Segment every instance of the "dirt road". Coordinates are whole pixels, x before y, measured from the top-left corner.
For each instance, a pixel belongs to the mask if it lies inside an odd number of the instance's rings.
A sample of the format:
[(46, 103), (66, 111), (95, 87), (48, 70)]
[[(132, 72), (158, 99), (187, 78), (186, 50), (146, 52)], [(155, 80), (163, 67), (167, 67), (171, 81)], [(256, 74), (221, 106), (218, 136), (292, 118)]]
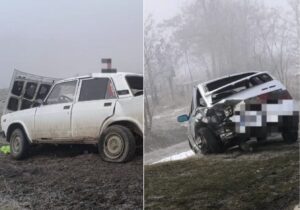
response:
[(33, 148), (29, 158), (23, 161), (15, 161), (6, 155), (0, 154), (0, 209), (142, 209), (143, 181), (143, 176), (142, 155), (137, 156), (132, 162), (124, 164), (115, 164), (103, 162), (95, 151), (94, 147), (90, 146), (74, 145), (70, 146), (64, 145), (60, 146), (44, 145), (40, 145)]

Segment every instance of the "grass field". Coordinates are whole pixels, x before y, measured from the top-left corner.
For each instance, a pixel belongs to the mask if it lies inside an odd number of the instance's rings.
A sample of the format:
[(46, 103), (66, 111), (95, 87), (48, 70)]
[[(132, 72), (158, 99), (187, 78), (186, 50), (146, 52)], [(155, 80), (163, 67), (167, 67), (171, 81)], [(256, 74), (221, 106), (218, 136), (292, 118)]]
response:
[(184, 160), (152, 165), (145, 167), (145, 209), (226, 209), (230, 210), (257, 209), (271, 210), (276, 209), (293, 209), (299, 201), (299, 149), (298, 145), (285, 148), (284, 144), (280, 143), (265, 155), (250, 154), (242, 155), (236, 158), (232, 158), (225, 155), (213, 155), (202, 158), (197, 157)]

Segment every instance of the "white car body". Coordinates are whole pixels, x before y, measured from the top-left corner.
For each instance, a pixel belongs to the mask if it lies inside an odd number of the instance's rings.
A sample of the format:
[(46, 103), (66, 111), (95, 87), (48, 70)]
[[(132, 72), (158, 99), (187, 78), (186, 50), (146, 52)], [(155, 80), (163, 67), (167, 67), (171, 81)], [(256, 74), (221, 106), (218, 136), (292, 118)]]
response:
[(225, 148), (234, 145), (242, 143), (255, 136), (259, 140), (267, 139), (268, 133), (280, 132), (287, 143), (295, 142), (298, 137), (299, 112), (295, 102), (284, 85), (270, 74), (266, 72), (245, 72), (223, 77), (200, 84), (194, 87), (191, 108), (188, 115), (182, 115), (178, 117), (178, 122), (183, 122), (188, 121), (188, 137), (191, 148), (196, 153), (200, 151), (205, 154), (210, 152), (215, 153), (221, 152)]
[[(8, 141), (11, 132), (14, 126), (21, 126), (25, 132), (29, 143), (89, 143), (96, 144), (101, 135), (106, 128), (113, 124), (119, 124), (127, 126), (140, 136), (142, 136), (143, 128), (143, 95), (135, 96), (126, 80), (126, 76), (135, 76), (142, 77), (142, 75), (120, 72), (117, 73), (93, 73), (89, 75), (60, 80), (55, 82), (44, 101), (46, 101), (56, 85), (70, 81), (77, 81), (74, 99), (72, 102), (68, 102), (55, 104), (49, 104), (22, 110), (8, 113), (9, 111), (5, 110), (6, 114), (1, 117), (1, 123), (2, 129)], [(97, 100), (81, 101), (78, 100), (83, 81), (95, 78), (107, 78), (112, 82), (115, 98)], [(118, 91), (126, 91), (121, 94)]]

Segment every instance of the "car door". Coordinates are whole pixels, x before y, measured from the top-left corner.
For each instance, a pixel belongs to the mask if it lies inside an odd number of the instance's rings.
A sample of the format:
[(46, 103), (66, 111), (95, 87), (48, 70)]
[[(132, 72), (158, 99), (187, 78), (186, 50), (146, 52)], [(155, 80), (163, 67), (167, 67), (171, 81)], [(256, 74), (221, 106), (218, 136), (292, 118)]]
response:
[(73, 108), (72, 117), (72, 133), (73, 139), (94, 139), (98, 137), (100, 130), (101, 126), (106, 119), (113, 115), (115, 104), (117, 99), (117, 95), (112, 80), (109, 78), (88, 78), (80, 80), (80, 90)]
[(54, 139), (68, 139), (72, 137), (71, 132), (71, 116), (78, 80), (71, 80), (58, 83), (54, 85), (43, 105), (37, 108), (35, 116), (35, 127), (34, 138), (43, 140)]

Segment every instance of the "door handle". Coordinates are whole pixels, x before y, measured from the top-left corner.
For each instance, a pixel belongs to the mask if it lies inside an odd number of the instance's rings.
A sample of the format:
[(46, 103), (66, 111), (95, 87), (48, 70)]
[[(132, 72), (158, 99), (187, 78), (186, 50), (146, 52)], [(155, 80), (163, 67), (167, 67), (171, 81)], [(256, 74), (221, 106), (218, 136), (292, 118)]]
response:
[(104, 103), (105, 108), (107, 106), (111, 106), (113, 104), (110, 102), (106, 103)]
[(70, 105), (67, 105), (62, 108), (64, 109), (69, 109), (70, 107)]

